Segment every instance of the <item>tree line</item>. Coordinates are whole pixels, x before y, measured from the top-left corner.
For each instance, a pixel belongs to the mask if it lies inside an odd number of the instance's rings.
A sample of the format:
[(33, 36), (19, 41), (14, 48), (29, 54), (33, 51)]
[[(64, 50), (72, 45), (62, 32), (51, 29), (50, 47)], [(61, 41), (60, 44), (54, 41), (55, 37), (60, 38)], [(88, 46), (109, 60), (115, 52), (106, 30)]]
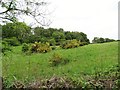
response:
[[(18, 45), (24, 43), (30, 43), (39, 42), (46, 43), (46, 42), (50, 43), (51, 46), (58, 45), (59, 45), (66, 41), (67, 40), (71, 40), (75, 39), (81, 42), (83, 42), (90, 43), (88, 37), (87, 39), (87, 35), (85, 33), (81, 32), (75, 32), (65, 31), (61, 28), (57, 29), (58, 28), (48, 28), (46, 29), (42, 27), (38, 27), (32, 28), (31, 27), (26, 25), (25, 23), (21, 22), (17, 22), (13, 23), (7, 23), (4, 25), (2, 25), (2, 36), (3, 40), (7, 41), (8, 42), (12, 44), (10, 45), (16, 45), (14, 44)], [(14, 41), (13, 42), (13, 43), (10, 42)]]
[(93, 38), (92, 43), (99, 43), (112, 42), (116, 40), (107, 38), (98, 37), (94, 37), (94, 40)]

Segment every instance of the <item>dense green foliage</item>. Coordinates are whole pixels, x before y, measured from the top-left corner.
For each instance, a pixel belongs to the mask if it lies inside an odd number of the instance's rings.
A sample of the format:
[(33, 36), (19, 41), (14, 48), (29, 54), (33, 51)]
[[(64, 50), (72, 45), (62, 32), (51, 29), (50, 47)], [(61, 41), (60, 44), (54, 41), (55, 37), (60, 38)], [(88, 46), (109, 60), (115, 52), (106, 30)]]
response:
[(42, 43), (49, 42), (51, 46), (57, 45), (61, 45), (63, 43), (67, 40), (71, 40), (75, 39), (82, 42), (86, 42), (89, 43), (89, 38), (88, 40), (87, 35), (82, 32), (72, 32), (64, 31), (64, 30), (60, 28), (60, 29), (51, 28), (45, 29), (43, 27), (39, 27), (31, 28), (24, 23), (20, 22), (15, 22), (17, 23), (7, 23), (7, 24), (2, 26), (3, 32), (2, 31), (3, 40), (7, 38), (8, 39), (15, 37), (14, 39), (16, 38), (17, 40), (14, 41), (18, 42), (16, 41), (18, 40), (21, 44), (24, 43), (29, 43), (40, 42)]
[(20, 43), (24, 43), (28, 42), (28, 39), (31, 34), (31, 30), (29, 26), (28, 27), (25, 23), (19, 22), (15, 22), (17, 23), (7, 23), (7, 24), (2, 26), (2, 37), (4, 41), (4, 38), (9, 38), (16, 37), (19, 41)]
[(5, 56), (6, 52), (11, 51), (12, 51), (12, 50), (6, 41), (2, 41), (2, 43), (0, 47), (1, 52), (2, 52)]
[(22, 47), (22, 51), (25, 52), (29, 51), (29, 47), (30, 48), (28, 44), (24, 43)]
[(19, 46), (20, 44), (20, 43), (16, 37), (12, 37), (10, 38), (4, 38), (3, 41), (5, 41), (11, 46)]
[(34, 28), (34, 36), (33, 37), (37, 40), (35, 41), (45, 42), (49, 42), (51, 46), (52, 45), (60, 45), (64, 43), (65, 42), (67, 41), (65, 40), (71, 40), (75, 39), (82, 42), (86, 42), (89, 43), (89, 38), (88, 40), (87, 35), (82, 32), (74, 32), (64, 31), (64, 30), (60, 28), (60, 29), (51, 28), (45, 29), (42, 27), (38, 27)]
[(105, 38), (99, 37), (101, 38), (97, 37), (93, 37), (95, 38), (91, 41), (94, 43), (99, 43), (112, 42), (116, 40), (113, 39)]

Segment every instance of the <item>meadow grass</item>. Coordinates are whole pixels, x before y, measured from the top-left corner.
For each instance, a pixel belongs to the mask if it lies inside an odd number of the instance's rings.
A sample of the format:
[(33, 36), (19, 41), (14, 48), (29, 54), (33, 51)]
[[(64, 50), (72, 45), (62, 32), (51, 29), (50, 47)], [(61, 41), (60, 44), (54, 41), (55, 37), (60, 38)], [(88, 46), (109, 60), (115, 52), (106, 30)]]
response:
[[(19, 80), (25, 82), (31, 81), (44, 78), (49, 78), (55, 75), (62, 77), (64, 77), (64, 76), (73, 78), (76, 80), (82, 76), (87, 75), (92, 75), (96, 73), (97, 72), (103, 72), (109, 70), (109, 68), (118, 63), (118, 42), (110, 42), (112, 43), (94, 44), (90, 44), (85, 46), (77, 47), (79, 48), (65, 49), (58, 49), (51, 51), (47, 53), (35, 53), (30, 55), (26, 55), (22, 53), (21, 48), (22, 50), (22, 46), (12, 47), (13, 51), (14, 52), (9, 52), (7, 55), (2, 57), (2, 71), (3, 77), (7, 77), (6, 78), (9, 82), (13, 82), (15, 80)], [(50, 59), (54, 53), (58, 53), (62, 55), (61, 56), (70, 60), (69, 63), (68, 63), (64, 65), (59, 65), (55, 67), (52, 67), (49, 62)]]

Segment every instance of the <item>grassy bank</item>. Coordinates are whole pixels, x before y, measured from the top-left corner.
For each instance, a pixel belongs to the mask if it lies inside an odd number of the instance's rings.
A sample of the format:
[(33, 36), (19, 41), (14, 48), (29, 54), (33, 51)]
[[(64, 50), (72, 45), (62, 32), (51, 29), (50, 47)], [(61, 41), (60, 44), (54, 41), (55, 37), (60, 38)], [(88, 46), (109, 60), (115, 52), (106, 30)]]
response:
[[(13, 51), (6, 54), (8, 55), (2, 57), (2, 63), (3, 69), (2, 67), (3, 78), (7, 78), (6, 79), (8, 86), (12, 84), (10, 83), (16, 80), (23, 81), (21, 82), (27, 83), (32, 81), (37, 80), (44, 78), (49, 78), (53, 76), (65, 77), (69, 77), (72, 78), (77, 81), (78, 80), (84, 76), (89, 75), (93, 75), (97, 72), (102, 72), (109, 71), (110, 68), (118, 63), (118, 42), (110, 42), (112, 43), (95, 44), (91, 44), (84, 46), (76, 48), (70, 49), (61, 49), (59, 48), (55, 50), (51, 51), (47, 53), (34, 54), (28, 55), (23, 54), (21, 50), (22, 48), (22, 46), (12, 47)], [(54, 53), (58, 53), (59, 54), (63, 57), (68, 59), (69, 61), (70, 62), (64, 65), (60, 65), (53, 67), (50, 65), (49, 61), (52, 56)]]

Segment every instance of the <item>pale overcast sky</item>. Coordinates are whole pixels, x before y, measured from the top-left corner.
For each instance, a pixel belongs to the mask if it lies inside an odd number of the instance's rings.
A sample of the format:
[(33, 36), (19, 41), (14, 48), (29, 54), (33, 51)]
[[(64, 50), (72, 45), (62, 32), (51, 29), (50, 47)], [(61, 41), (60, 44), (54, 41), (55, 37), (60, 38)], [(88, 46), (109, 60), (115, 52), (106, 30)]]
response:
[(118, 39), (118, 1), (120, 0), (49, 0), (47, 1), (51, 2), (51, 8), (55, 9), (53, 13), (52, 12), (52, 17), (53, 21), (50, 27), (57, 28), (62, 28), (66, 31), (77, 31), (86, 33), (89, 39), (91, 40), (95, 37), (100, 37), (109, 38)]
[[(57, 28), (62, 28), (66, 31), (77, 31), (82, 32), (86, 34), (90, 40), (90, 41), (95, 37), (101, 37), (105, 38), (118, 39), (118, 3), (120, 0), (44, 0), (50, 3), (48, 6), (49, 11), (53, 13), (50, 16), (51, 21), (52, 19), (52, 24), (48, 27)], [(28, 23), (32, 21), (30, 18), (25, 18), (26, 23)]]

